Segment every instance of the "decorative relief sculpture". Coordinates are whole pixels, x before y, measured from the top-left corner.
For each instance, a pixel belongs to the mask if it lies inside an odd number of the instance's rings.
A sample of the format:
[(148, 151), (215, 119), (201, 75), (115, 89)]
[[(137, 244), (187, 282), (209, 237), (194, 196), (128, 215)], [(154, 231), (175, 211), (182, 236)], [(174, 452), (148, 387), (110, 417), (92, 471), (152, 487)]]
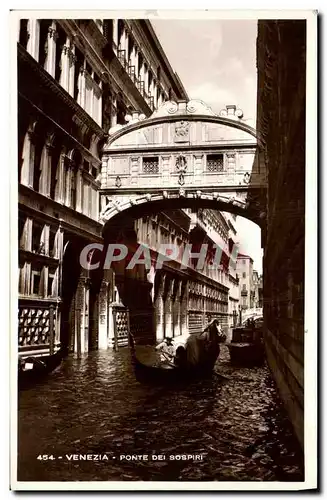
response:
[(184, 176), (187, 168), (187, 160), (185, 156), (183, 155), (178, 155), (176, 159), (176, 164), (175, 162), (177, 173), (178, 171), (179, 175), (178, 181), (180, 185), (183, 185), (185, 182)]
[(251, 175), (249, 174), (251, 173), (247, 172), (244, 175), (243, 179), (243, 183), (248, 184), (249, 184)]
[(190, 114), (201, 114), (206, 115), (217, 116), (216, 115), (210, 107), (202, 101), (200, 100), (192, 100), (187, 103), (187, 112)]
[(178, 155), (176, 159), (176, 164), (175, 162), (177, 172), (185, 174), (187, 167), (187, 160), (185, 156), (183, 155)]
[(121, 178), (118, 176), (117, 175), (115, 182), (116, 187), (120, 188), (122, 184)]
[(180, 121), (182, 122), (177, 122), (175, 125), (175, 129), (174, 142), (185, 142), (189, 141), (189, 123), (185, 121)]

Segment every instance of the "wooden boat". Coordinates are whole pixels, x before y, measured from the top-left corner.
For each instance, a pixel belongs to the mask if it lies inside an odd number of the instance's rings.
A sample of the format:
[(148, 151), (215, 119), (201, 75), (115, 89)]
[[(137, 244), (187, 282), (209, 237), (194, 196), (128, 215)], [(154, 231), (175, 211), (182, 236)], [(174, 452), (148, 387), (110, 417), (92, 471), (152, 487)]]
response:
[(230, 344), (228, 346), (232, 363), (240, 365), (259, 365), (263, 363), (265, 358), (265, 349), (263, 339), (262, 319), (259, 318), (253, 321), (250, 326), (237, 327), (233, 329), (232, 339)]
[(259, 365), (263, 363), (265, 358), (265, 348), (263, 342), (249, 343), (239, 343), (236, 342), (228, 344), (228, 346), (232, 363), (240, 365)]
[(152, 346), (145, 347), (137, 346), (132, 335), (130, 333), (130, 343), (133, 363), (135, 368), (136, 375), (139, 380), (143, 380), (155, 382), (170, 382), (174, 383), (179, 380), (187, 380), (195, 378), (208, 376), (212, 371), (220, 352), (220, 343), (225, 342), (226, 336), (218, 331), (218, 321), (213, 319), (202, 332), (185, 336), (175, 337), (173, 341), (176, 347), (176, 353), (173, 361), (161, 361), (158, 355), (155, 357), (155, 348)]
[(18, 374), (18, 383), (19, 387), (24, 387), (30, 384), (41, 380), (49, 374), (58, 367), (61, 363), (63, 358), (67, 353), (66, 349), (62, 348), (52, 355), (41, 356), (39, 357), (34, 356), (30, 356), (19, 361)]

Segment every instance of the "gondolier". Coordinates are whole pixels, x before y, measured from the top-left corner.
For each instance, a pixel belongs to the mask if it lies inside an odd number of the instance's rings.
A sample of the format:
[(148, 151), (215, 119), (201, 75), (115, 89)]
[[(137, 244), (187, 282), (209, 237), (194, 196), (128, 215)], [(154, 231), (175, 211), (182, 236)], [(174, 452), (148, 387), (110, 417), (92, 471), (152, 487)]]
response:
[(173, 343), (173, 339), (170, 337), (166, 337), (161, 343), (156, 346), (156, 350), (160, 350), (160, 358), (162, 362), (166, 362), (170, 364), (174, 365), (175, 347)]

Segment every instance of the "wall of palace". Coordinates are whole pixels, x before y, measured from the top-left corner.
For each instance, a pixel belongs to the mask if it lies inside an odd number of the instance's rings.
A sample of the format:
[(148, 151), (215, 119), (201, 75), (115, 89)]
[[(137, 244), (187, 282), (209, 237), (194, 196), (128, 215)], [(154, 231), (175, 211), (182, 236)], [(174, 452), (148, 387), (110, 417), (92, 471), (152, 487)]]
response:
[(267, 215), (265, 235), (263, 301), (266, 346), (268, 361), (300, 442), (304, 444), (304, 345), (306, 333), (304, 329), (304, 268), (305, 228), (305, 120), (306, 86), (306, 21), (302, 20), (286, 21), (258, 21), (257, 55), (258, 79), (258, 111), (257, 126), (265, 145), (260, 160), (268, 175)]

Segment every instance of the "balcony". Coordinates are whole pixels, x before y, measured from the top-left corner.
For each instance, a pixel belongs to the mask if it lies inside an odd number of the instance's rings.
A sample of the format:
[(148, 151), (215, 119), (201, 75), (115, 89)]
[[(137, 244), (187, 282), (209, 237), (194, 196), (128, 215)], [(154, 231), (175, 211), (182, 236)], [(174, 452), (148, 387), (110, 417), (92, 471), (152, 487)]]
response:
[(128, 62), (126, 58), (126, 50), (123, 50), (119, 49), (117, 53), (118, 60), (119, 60), (124, 69), (128, 70)]

